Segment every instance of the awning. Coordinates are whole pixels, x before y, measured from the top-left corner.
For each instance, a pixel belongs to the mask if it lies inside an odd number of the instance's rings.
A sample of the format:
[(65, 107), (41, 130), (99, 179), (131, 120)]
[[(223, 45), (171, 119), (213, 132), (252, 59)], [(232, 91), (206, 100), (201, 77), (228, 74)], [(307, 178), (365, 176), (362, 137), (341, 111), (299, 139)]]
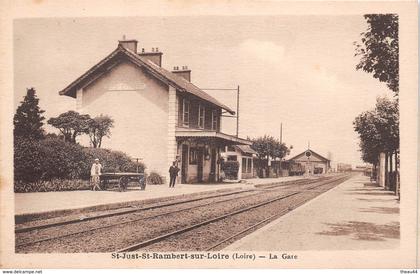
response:
[(179, 129), (181, 130), (176, 130), (176, 131), (175, 135), (177, 140), (192, 140), (190, 139), (207, 140), (211, 139), (214, 141), (218, 141), (223, 144), (230, 145), (250, 145), (253, 143), (249, 140), (243, 139), (241, 138), (223, 133), (214, 131), (197, 130)]
[(257, 154), (257, 152), (253, 149), (249, 146), (251, 145), (236, 145), (237, 148), (243, 153), (253, 154)]

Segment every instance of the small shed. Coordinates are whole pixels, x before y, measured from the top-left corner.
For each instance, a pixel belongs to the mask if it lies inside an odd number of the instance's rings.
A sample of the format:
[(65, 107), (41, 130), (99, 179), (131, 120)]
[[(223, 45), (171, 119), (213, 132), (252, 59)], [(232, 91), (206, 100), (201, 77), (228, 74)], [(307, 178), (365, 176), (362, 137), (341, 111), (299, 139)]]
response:
[(234, 145), (230, 146), (226, 146), (223, 155), (226, 161), (239, 161), (239, 167), (237, 179), (239, 180), (252, 178), (255, 177), (253, 172), (254, 168), (254, 164), (253, 159), (256, 155), (256, 151), (252, 149), (249, 145)]

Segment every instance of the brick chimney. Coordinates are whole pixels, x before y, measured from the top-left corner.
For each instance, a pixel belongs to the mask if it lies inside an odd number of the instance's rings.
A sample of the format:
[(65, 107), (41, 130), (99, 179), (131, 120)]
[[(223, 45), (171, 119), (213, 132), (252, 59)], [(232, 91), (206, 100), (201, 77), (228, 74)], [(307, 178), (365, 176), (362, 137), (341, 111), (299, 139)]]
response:
[(119, 45), (123, 46), (123, 47), (136, 53), (137, 53), (137, 47), (138, 41), (136, 40), (125, 40), (125, 36), (123, 39), (124, 40), (119, 40)]
[(162, 63), (162, 55), (163, 53), (159, 51), (160, 50), (156, 47), (157, 48), (152, 48), (152, 51), (150, 52), (146, 52), (143, 47), (142, 50), (142, 51), (137, 54), (142, 57), (151, 61), (160, 67), (161, 67)]
[(180, 69), (177, 65), (175, 68), (174, 66), (172, 73), (176, 74), (177, 75), (182, 77), (188, 81), (191, 82), (191, 70), (186, 66), (182, 66)]

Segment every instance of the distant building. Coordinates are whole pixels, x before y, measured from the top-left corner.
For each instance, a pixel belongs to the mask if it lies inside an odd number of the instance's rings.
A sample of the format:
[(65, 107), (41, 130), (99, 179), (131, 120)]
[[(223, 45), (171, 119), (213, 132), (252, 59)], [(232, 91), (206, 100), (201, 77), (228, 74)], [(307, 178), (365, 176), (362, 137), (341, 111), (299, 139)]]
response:
[(352, 166), (351, 164), (341, 163), (337, 163), (337, 172), (345, 172), (352, 171)]
[[(102, 60), (71, 83), (59, 93), (63, 95), (75, 98), (77, 110), (82, 113), (94, 116), (105, 114), (110, 116), (115, 122), (111, 138), (104, 141), (103, 147), (122, 151), (136, 157), (141, 157), (146, 165), (149, 172), (154, 170), (167, 178), (168, 170), (173, 161), (178, 161), (180, 169), (180, 178), (183, 183), (191, 182), (218, 181), (220, 174), (220, 160), (221, 150), (228, 145), (251, 145), (250, 141), (239, 138), (221, 132), (221, 117), (222, 113), (234, 114), (234, 111), (191, 83), (191, 71), (185, 66), (169, 71), (162, 67), (162, 53), (155, 47), (150, 53), (143, 49), (138, 52), (136, 39), (119, 41), (118, 47)], [(76, 53), (74, 58), (84, 58)]]
[(369, 176), (370, 177), (372, 175), (373, 167), (371, 164), (367, 164), (363, 165), (356, 165), (354, 169), (352, 170), (358, 172), (362, 172), (365, 176)]
[(327, 173), (330, 169), (330, 160), (319, 154), (310, 149), (307, 150), (297, 155), (290, 159), (288, 160), (291, 162), (298, 163), (302, 165), (306, 171), (310, 174), (322, 174)]

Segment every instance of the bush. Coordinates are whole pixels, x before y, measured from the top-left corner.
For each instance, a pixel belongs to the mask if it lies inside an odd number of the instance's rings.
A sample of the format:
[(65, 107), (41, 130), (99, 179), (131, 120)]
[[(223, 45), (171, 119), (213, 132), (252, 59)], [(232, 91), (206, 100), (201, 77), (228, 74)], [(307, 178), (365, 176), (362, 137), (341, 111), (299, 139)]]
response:
[(19, 181), (15, 181), (14, 186), (14, 191), (18, 193), (35, 192), (63, 191), (82, 190), (86, 190), (91, 189), (91, 184), (89, 180), (73, 179), (53, 179), (49, 181), (25, 182)]
[(87, 158), (81, 145), (69, 143), (57, 138), (47, 138), (40, 142), (43, 153), (43, 158), (39, 160), (42, 163), (44, 171), (41, 180), (64, 179), (89, 179), (85, 176), (85, 166)]
[(238, 161), (225, 161), (223, 165), (223, 169), (225, 173), (226, 178), (229, 179), (238, 179), (239, 163)]
[[(137, 172), (137, 163), (132, 160), (128, 155), (122, 152), (118, 151), (113, 151), (108, 149), (96, 148), (85, 148), (84, 151), (87, 158), (87, 162), (89, 166), (89, 176), (90, 174), (90, 168), (95, 158), (100, 159), (100, 162), (103, 167), (103, 172)], [(138, 162), (138, 172), (144, 172), (146, 166), (142, 162)]]
[(162, 176), (155, 172), (151, 172), (147, 177), (146, 180), (147, 184), (158, 185), (163, 184), (165, 183), (165, 179)]
[(32, 181), (36, 181), (40, 179), (43, 173), (43, 167), (40, 159), (44, 158), (41, 147), (40, 143), (36, 140), (16, 137), (14, 142), (14, 175), (15, 181), (20, 180), (31, 182)]
[(15, 181), (34, 182), (56, 179), (56, 178), (65, 179), (74, 179), (81, 178), (84, 172), (83, 163), (87, 160), (80, 145), (65, 142), (58, 138), (47, 138), (43, 140), (36, 140), (21, 138), (16, 138), (14, 146), (14, 175)]
[[(34, 191), (50, 191), (45, 189), (61, 190), (76, 189), (80, 187), (78, 184), (68, 183), (74, 187), (55, 187), (45, 186), (46, 183), (58, 184), (72, 180), (89, 180), (90, 176), (90, 169), (95, 158), (99, 158), (104, 168), (103, 172), (135, 172), (137, 169), (137, 163), (133, 161), (129, 156), (121, 152), (98, 148), (85, 148), (77, 144), (66, 142), (59, 138), (51, 137), (42, 140), (35, 140), (23, 138), (16, 138), (14, 146), (14, 171), (15, 189), (37, 189)], [(144, 163), (139, 163), (139, 172), (143, 172), (145, 168)], [(28, 183), (27, 187), (23, 186)], [(60, 180), (54, 181), (56, 179)]]

